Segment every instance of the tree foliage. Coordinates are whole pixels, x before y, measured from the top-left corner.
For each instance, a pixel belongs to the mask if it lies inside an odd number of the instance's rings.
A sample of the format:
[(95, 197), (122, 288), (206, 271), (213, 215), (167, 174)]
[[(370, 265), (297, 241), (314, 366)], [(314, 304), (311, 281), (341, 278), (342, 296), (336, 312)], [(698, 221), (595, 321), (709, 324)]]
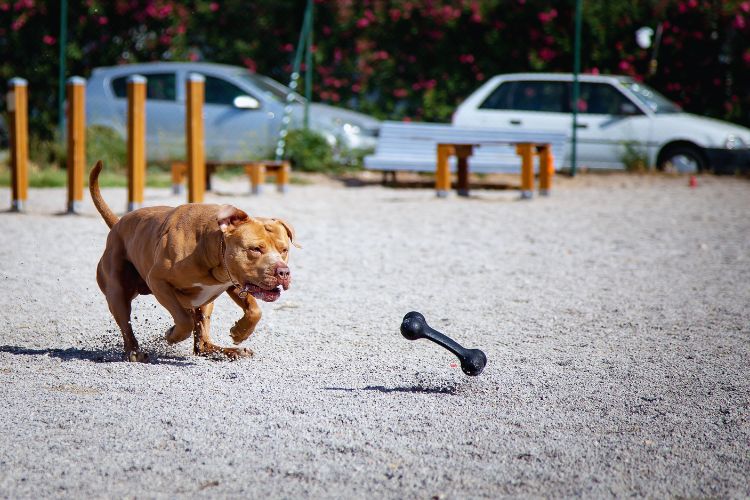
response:
[[(314, 31), (314, 99), (357, 109), (382, 118), (447, 121), (459, 101), (494, 74), (522, 71), (572, 71), (573, 1), (563, 3), (550, 0), (342, 0), (330, 1), (316, 0)], [(582, 67), (588, 72), (627, 74), (650, 83), (691, 111), (750, 125), (750, 1), (722, 0), (655, 0), (642, 3), (625, 0), (585, 0), (584, 5)], [(152, 60), (203, 60), (240, 65), (287, 83), (304, 13), (305, 1), (241, 0), (179, 2), (168, 0), (82, 0), (69, 6), (69, 43), (66, 50), (68, 73), (88, 76), (94, 67)], [(38, 133), (49, 133), (56, 124), (60, 2), (33, 0), (0, 0), (0, 80), (22, 75), (30, 81), (31, 125)], [(635, 44), (635, 31), (642, 26), (656, 27), (660, 22), (664, 31), (655, 74), (648, 72), (652, 51), (642, 49)]]

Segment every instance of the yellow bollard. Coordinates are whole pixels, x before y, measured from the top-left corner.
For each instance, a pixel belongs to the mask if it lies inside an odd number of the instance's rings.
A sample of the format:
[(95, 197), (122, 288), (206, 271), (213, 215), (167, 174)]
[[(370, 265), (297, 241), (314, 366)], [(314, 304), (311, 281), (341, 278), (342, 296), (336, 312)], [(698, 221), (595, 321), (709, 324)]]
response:
[(436, 193), (437, 197), (447, 197), (449, 193), (451, 185), (451, 177), (449, 165), (449, 157), (454, 151), (453, 146), (448, 144), (437, 144), (437, 150), (436, 185)]
[(179, 161), (174, 161), (171, 166), (172, 190), (173, 194), (180, 195), (183, 191), (183, 183), (187, 168), (186, 163)]
[(516, 145), (516, 153), (521, 156), (522, 160), (521, 179), (521, 199), (529, 199), (533, 197), (534, 181), (534, 174), (533, 161), (534, 157), (532, 144), (526, 143), (522, 143)]
[(188, 203), (203, 203), (205, 188), (205, 165), (203, 111), (205, 78), (199, 74), (190, 74), (187, 81), (187, 116), (186, 120), (188, 179)]
[(7, 94), (7, 107), (9, 114), (9, 123), (11, 159), (11, 176), (12, 192), (11, 211), (22, 212), (25, 208), (28, 196), (28, 105), (27, 101), (28, 93), (27, 89), (28, 85), (25, 79), (16, 77), (9, 81), (9, 90)]
[(282, 161), (279, 167), (276, 172), (276, 183), (278, 192), (283, 193), (287, 193), (290, 180), (291, 165), (289, 161)]
[(143, 203), (143, 197), (145, 185), (146, 156), (145, 141), (146, 127), (145, 116), (146, 78), (141, 75), (133, 75), (128, 78), (127, 85), (128, 107), (127, 157), (128, 173), (128, 203), (127, 210), (132, 211), (141, 207)]
[(265, 183), (266, 171), (266, 165), (260, 162), (256, 162), (249, 165), (250, 172), (251, 192), (253, 194), (261, 194)]
[(539, 194), (543, 196), (549, 196), (552, 185), (552, 178), (554, 175), (554, 160), (550, 145), (546, 144), (538, 147), (539, 155)]
[(81, 77), (75, 76), (68, 79), (67, 84), (68, 115), (67, 122), (67, 213), (76, 213), (80, 211), (83, 195), (85, 160), (85, 137), (86, 133), (85, 122), (85, 90), (86, 80)]

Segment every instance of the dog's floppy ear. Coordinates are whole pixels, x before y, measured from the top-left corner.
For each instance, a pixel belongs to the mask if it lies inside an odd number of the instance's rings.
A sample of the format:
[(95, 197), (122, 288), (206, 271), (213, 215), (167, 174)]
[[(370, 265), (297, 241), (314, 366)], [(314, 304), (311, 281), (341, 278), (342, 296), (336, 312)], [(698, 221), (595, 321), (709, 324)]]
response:
[(238, 226), (250, 220), (250, 217), (243, 211), (231, 205), (223, 205), (220, 209), (217, 215), (217, 221), (222, 232), (227, 233), (233, 231)]
[(282, 219), (272, 218), (271, 220), (280, 224), (284, 227), (290, 239), (290, 242), (297, 248), (303, 248), (299, 244), (295, 242), (295, 232), (292, 226), (286, 221)]

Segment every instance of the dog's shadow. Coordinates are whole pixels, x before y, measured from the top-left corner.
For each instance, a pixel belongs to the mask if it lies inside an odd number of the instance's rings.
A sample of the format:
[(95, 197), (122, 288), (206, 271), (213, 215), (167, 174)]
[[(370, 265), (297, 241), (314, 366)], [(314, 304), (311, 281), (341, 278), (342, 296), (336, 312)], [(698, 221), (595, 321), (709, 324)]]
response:
[[(52, 348), (42, 349), (36, 349), (17, 346), (1, 345), (0, 351), (16, 355), (35, 356), (47, 356), (67, 361), (79, 360), (97, 363), (104, 363), (125, 362), (122, 352), (113, 350), (95, 349), (82, 349), (78, 348), (56, 349)], [(149, 364), (184, 366), (196, 364), (186, 358), (177, 356), (158, 356), (152, 355)]]
[(371, 386), (373, 385), (360, 388), (330, 387), (325, 387), (324, 390), (350, 392), (365, 391), (375, 391), (388, 394), (389, 393), (411, 393), (434, 394), (441, 394), (454, 395), (458, 392), (456, 386), (438, 387), (426, 387), (421, 385), (393, 387), (377, 386)]

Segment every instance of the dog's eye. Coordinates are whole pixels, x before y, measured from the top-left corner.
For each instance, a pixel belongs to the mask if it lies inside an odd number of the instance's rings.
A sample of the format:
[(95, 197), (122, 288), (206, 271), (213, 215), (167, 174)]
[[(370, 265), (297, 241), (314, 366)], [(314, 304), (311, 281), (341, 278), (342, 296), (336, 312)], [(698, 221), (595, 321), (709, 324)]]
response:
[(262, 253), (262, 247), (250, 247), (248, 250), (251, 252), (256, 253)]
[(288, 249), (287, 248), (283, 248), (281, 251), (282, 254), (284, 254), (288, 253)]

